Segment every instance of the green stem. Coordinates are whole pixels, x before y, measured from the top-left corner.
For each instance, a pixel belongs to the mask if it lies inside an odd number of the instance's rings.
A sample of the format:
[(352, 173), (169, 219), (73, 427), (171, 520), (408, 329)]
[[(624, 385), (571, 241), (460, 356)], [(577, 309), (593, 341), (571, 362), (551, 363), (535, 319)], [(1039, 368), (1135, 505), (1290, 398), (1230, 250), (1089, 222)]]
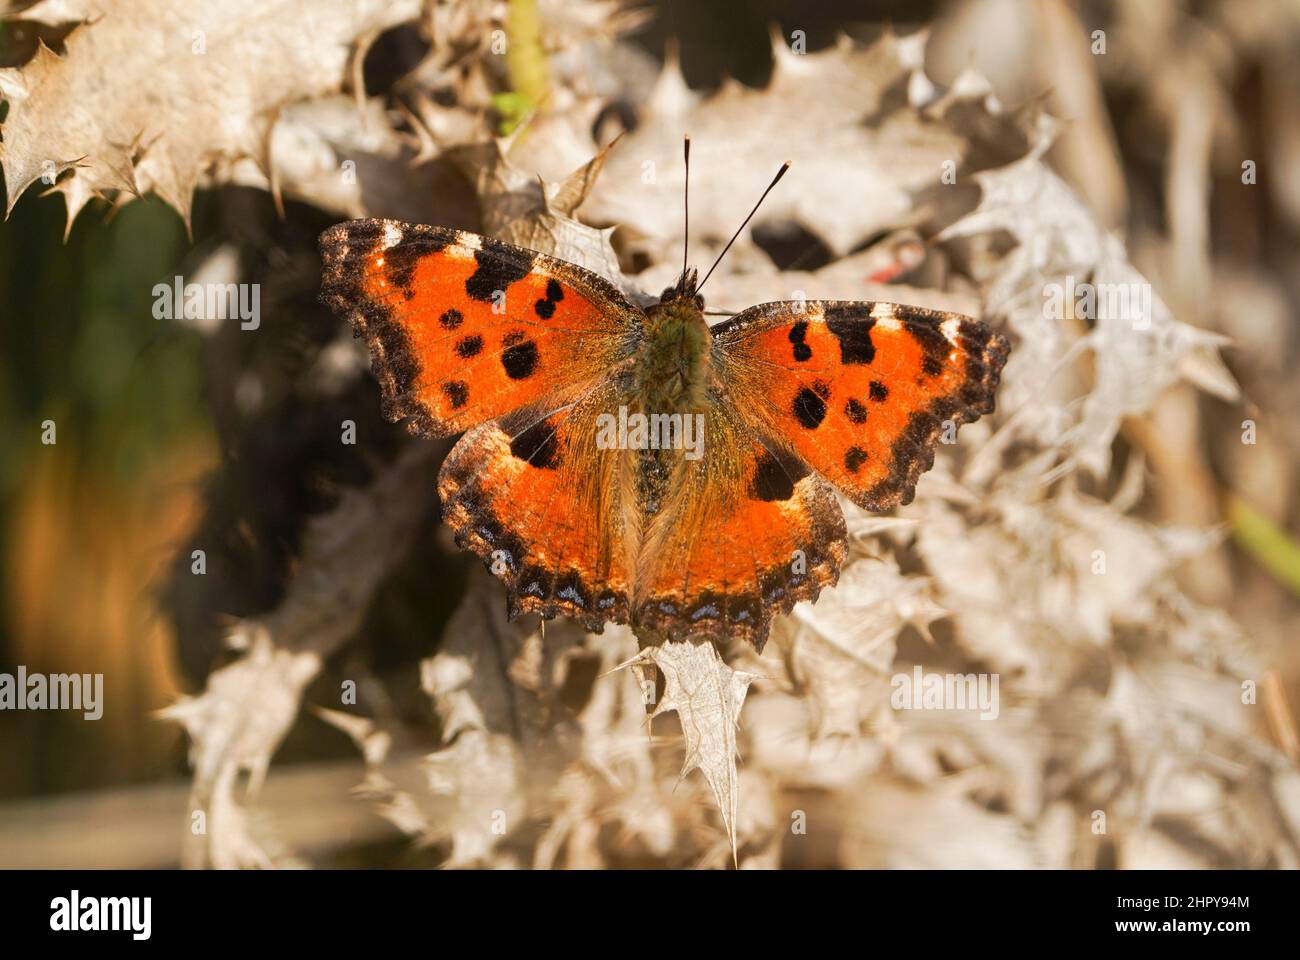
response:
[(507, 29), (506, 68), (511, 91), (496, 98), (495, 106), (502, 115), (502, 134), (509, 133), (530, 112), (544, 102), (549, 90), (547, 62), (541, 39), (541, 25), (535, 0), (510, 0), (506, 25)]
[(1276, 578), (1300, 597), (1300, 546), (1265, 516), (1236, 495), (1228, 495), (1227, 516), (1233, 538), (1238, 545)]

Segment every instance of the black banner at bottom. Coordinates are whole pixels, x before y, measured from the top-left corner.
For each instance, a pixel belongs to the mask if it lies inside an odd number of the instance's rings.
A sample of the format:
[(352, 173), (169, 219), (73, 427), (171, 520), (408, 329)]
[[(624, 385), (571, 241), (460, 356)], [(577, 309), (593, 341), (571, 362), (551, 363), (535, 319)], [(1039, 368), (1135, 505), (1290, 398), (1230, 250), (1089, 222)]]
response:
[(0, 873), (0, 911), (6, 944), (76, 942), (77, 947), (156, 943), (210, 947), (273, 944), (373, 947), (395, 935), (434, 947), (455, 945), (464, 935), (487, 936), (497, 951), (514, 936), (534, 948), (591, 931), (691, 937), (693, 949), (713, 937), (752, 943), (754, 937), (815, 937), (815, 943), (849, 932), (874, 948), (897, 941), (932, 946), (1040, 934), (1058, 943), (1139, 941), (1182, 948), (1195, 939), (1224, 949), (1262, 932), (1277, 937), (1289, 929), (1282, 912), (1294, 900), (1294, 872), (677, 872), (513, 872), (399, 871), (235, 872), (16, 871)]

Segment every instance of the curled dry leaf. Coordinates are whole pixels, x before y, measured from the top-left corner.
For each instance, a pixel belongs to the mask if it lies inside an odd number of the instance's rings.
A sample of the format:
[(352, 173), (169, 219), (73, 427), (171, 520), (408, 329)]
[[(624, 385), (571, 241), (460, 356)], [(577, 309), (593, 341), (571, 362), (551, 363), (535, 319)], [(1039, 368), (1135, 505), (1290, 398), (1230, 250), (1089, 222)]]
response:
[[(1007, 167), (974, 174), (982, 192), (978, 208), (941, 232), (941, 241), (1006, 231), (1017, 243), (1005, 256), (976, 258), (974, 271), (986, 289), (986, 308), (1020, 336), (1022, 345), (1011, 358), (1001, 401), (1013, 410), (1035, 401), (1037, 422), (1048, 425), (1037, 436), (1060, 445), (1067, 464), (1058, 475), (1077, 465), (1098, 476), (1109, 468), (1111, 447), (1123, 417), (1149, 410), (1159, 392), (1182, 376), (1194, 377), (1199, 387), (1212, 387), (1226, 399), (1236, 399), (1236, 386), (1216, 353), (1222, 337), (1177, 321), (1150, 284), (1129, 262), (1122, 243), (1099, 224), (1065, 183), (1039, 159), (1051, 142), (1054, 124), (1043, 121), (1033, 152)], [(1086, 351), (1093, 355), (1093, 382), (1084, 393), (1061, 396), (1055, 389), (1066, 367)], [(1088, 284), (1101, 291), (1123, 292), (1123, 299), (1097, 298), (1094, 318), (1076, 317), (1072, 290), (1083, 293)], [(1089, 331), (1086, 319), (1097, 321)]]
[(0, 91), (11, 106), (3, 126), (4, 149), (1, 158), (10, 208), (30, 185), (42, 177), (66, 198), (68, 225), (94, 196), (158, 194), (188, 221), (193, 191), (213, 165), (247, 157), (263, 164), (270, 153), (269, 136), (279, 111), (300, 101), (339, 92), (346, 78), (355, 43), (387, 27), (417, 17), (419, 0), (339, 0), (278, 4), (269, 10), (260, 0), (48, 0), (21, 11), (24, 19), (53, 24), (74, 21), (81, 23), (68, 37), (63, 57), (41, 45), (35, 58), (22, 67), (0, 71)]
[[(714, 794), (734, 855), (736, 848), (736, 818), (738, 791), (736, 733), (741, 709), (754, 674), (735, 670), (722, 661), (713, 643), (669, 640), (659, 645), (649, 646), (617, 668), (632, 667), (637, 670), (653, 664), (663, 674), (665, 685), (663, 694), (654, 707), (652, 718), (668, 711), (676, 711), (680, 720), (685, 747), (681, 777), (696, 769), (701, 771)], [(653, 679), (645, 678), (642, 683), (653, 683)]]
[(203, 695), (183, 698), (161, 714), (184, 725), (191, 740), (190, 758), (194, 771), (192, 810), (209, 812), (208, 833), (191, 835), (185, 859), (189, 865), (223, 864), (258, 865), (268, 860), (245, 835), (243, 813), (234, 795), (240, 773), (249, 773), (249, 796), (255, 796), (274, 754), (298, 714), (302, 694), (327, 657), (355, 634), (374, 590), (400, 558), (433, 494), (429, 446), (413, 446), (377, 477), (369, 488), (347, 492), (333, 511), (312, 520), (305, 536), (302, 558), (283, 603), (266, 617), (237, 624), (231, 633), (231, 646), (245, 652), (241, 658), (211, 674)]
[(867, 557), (850, 561), (843, 570), (839, 586), (814, 605), (798, 604), (778, 636), (792, 681), (804, 690), (816, 716), (816, 738), (855, 737), (861, 734), (862, 726), (887, 698), (889, 674), (896, 655), (896, 638), (908, 623), (927, 633), (930, 622), (948, 613), (930, 598), (927, 578), (902, 575), (892, 555), (882, 558)]

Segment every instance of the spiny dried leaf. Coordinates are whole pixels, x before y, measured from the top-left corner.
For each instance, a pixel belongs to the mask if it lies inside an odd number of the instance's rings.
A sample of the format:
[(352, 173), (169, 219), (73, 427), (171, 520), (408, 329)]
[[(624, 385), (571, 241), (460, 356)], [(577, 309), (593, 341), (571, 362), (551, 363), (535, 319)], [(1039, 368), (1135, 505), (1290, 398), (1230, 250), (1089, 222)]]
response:
[(665, 690), (650, 717), (672, 710), (678, 714), (685, 742), (685, 756), (681, 773), (683, 778), (693, 769), (701, 770), (715, 797), (734, 853), (736, 849), (736, 815), (738, 794), (736, 729), (748, 688), (757, 675), (734, 670), (724, 662), (711, 642), (671, 641), (649, 647), (617, 668), (629, 667), (639, 670), (652, 664), (662, 672), (665, 680)]
[(300, 100), (338, 92), (346, 78), (353, 45), (360, 39), (418, 15), (419, 0), (328, 0), (282, 3), (270, 8), (258, 0), (48, 0), (23, 11), (23, 18), (47, 22), (84, 21), (68, 37), (62, 58), (41, 45), (35, 58), (20, 68), (1, 71), (0, 86), (11, 106), (3, 127), (4, 149), (0, 157), (11, 207), (32, 183), (71, 171), (52, 188), (65, 196), (69, 225), (91, 197), (109, 193), (137, 195), (155, 192), (188, 220), (193, 190), (213, 163), (247, 157), (265, 164), (275, 112)]
[(587, 198), (606, 159), (608, 148), (600, 151), (554, 186), (521, 171), (506, 155), (510, 141), (495, 140), (457, 149), (448, 154), (474, 182), (481, 204), (484, 231), (492, 236), (578, 264), (609, 279), (635, 299), (645, 301), (647, 296), (622, 271), (610, 240), (613, 229), (600, 230), (579, 221), (571, 214)]
[[(889, 34), (865, 49), (847, 41), (823, 51), (797, 55), (780, 35), (773, 35), (774, 73), (766, 89), (751, 89), (729, 81), (717, 95), (702, 99), (686, 87), (674, 62), (669, 60), (635, 130), (610, 158), (608, 169), (584, 210), (597, 221), (624, 224), (651, 240), (647, 248), (658, 254), (680, 241), (684, 172), (681, 157), (682, 135), (692, 135), (692, 233), (723, 240), (741, 223), (762, 188), (785, 160), (793, 163), (780, 188), (768, 197), (756, 222), (790, 220), (801, 225), (842, 255), (871, 235), (913, 222), (917, 216), (916, 196), (939, 184), (946, 162), (963, 171), (972, 163), (987, 165), (989, 157), (973, 152), (973, 138), (957, 124), (968, 125), (946, 100), (931, 110), (911, 99), (924, 51), (924, 34), (901, 38)], [(976, 103), (991, 140), (1020, 141), (1019, 118), (990, 114)], [(955, 94), (964, 106), (968, 94)]]
[[(1007, 368), (1000, 404), (1014, 409), (1034, 402), (1037, 417), (1060, 425), (1048, 436), (1038, 435), (1061, 444), (1069, 462), (1100, 476), (1109, 468), (1111, 446), (1123, 417), (1149, 411), (1157, 395), (1181, 376), (1194, 377), (1201, 387), (1213, 387), (1228, 400), (1236, 397), (1236, 386), (1216, 353), (1224, 338), (1179, 322), (1141, 274), (1129, 263), (1122, 243), (1100, 226), (1069, 187), (1039, 159), (1051, 142), (1052, 126), (1045, 122), (1032, 154), (1001, 169), (974, 174), (983, 192), (977, 209), (939, 234), (944, 241), (1005, 231), (1018, 243), (1005, 257), (977, 259), (976, 266), (991, 312), (1002, 315), (1022, 341)], [(1117, 304), (1118, 309), (1099, 309), (1091, 330), (1070, 328), (1075, 304), (1067, 304), (1064, 317), (1047, 308), (1049, 283), (1066, 291), (1068, 276), (1080, 291), (1088, 282), (1100, 290), (1132, 291), (1136, 294)], [(1057, 393), (1062, 368), (1084, 349), (1094, 356), (1095, 383), (1082, 398)], [(1142, 290), (1150, 291), (1149, 309), (1143, 307)]]
[(186, 863), (190, 866), (238, 867), (271, 865), (272, 858), (248, 831), (247, 814), (235, 796), (235, 785), (241, 772), (249, 775), (248, 796), (255, 796), (263, 783), (273, 754), (297, 715), (303, 690), (320, 670), (321, 658), (317, 653), (276, 649), (266, 628), (250, 626), (238, 628), (232, 642), (246, 646), (247, 654), (238, 661), (213, 673), (202, 696), (182, 698), (157, 715), (182, 724), (191, 740), (190, 759), (195, 772), (190, 807), (206, 816), (206, 835), (187, 838)]
[(158, 715), (182, 723), (191, 739), (190, 759), (195, 771), (191, 802), (195, 810), (224, 810), (227, 816), (209, 824), (208, 834), (191, 838), (185, 861), (193, 866), (217, 862), (256, 865), (266, 858), (252, 855), (256, 847), (246, 836), (234, 789), (240, 772), (249, 772), (249, 796), (256, 795), (274, 753), (297, 716), (304, 689), (319, 672), (323, 660), (356, 632), (375, 587), (402, 557), (432, 494), (429, 447), (413, 447), (379, 475), (368, 489), (347, 491), (333, 511), (312, 519), (305, 533), (302, 557), (283, 603), (266, 617), (237, 623), (230, 636), (230, 646), (245, 651), (244, 657), (210, 674), (204, 694), (180, 699)]

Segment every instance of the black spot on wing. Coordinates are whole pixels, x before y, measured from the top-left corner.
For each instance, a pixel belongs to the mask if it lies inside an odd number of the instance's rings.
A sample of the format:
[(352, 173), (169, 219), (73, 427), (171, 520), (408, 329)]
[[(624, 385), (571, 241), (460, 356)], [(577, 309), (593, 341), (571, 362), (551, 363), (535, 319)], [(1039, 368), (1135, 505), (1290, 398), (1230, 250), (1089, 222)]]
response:
[(465, 406), (467, 401), (469, 392), (468, 387), (464, 382), (458, 381), (449, 381), (444, 383), (442, 389), (450, 405), (454, 409), (458, 409)]
[(533, 374), (538, 364), (539, 355), (536, 344), (530, 340), (523, 340), (507, 347), (501, 354), (501, 363), (508, 377), (514, 380), (525, 380)]
[(807, 429), (816, 429), (824, 420), (826, 413), (826, 403), (824, 399), (812, 390), (804, 387), (796, 395), (793, 402), (792, 411), (797, 420)]
[(885, 401), (888, 396), (888, 388), (882, 382), (873, 380), (869, 386), (869, 396), (870, 400), (880, 403)]
[(446, 311), (438, 317), (438, 322), (444, 329), (453, 330), (459, 327), (463, 321), (463, 315), (460, 311), (453, 308)]
[(512, 455), (540, 469), (555, 469), (560, 463), (559, 451), (556, 436), (556, 427), (548, 420), (544, 419), (525, 430), (512, 440), (510, 446)]
[(867, 460), (868, 456), (867, 452), (860, 447), (856, 446), (851, 446), (846, 452), (844, 456), (844, 464), (846, 469), (851, 473), (856, 473)]
[(482, 337), (478, 335), (472, 335), (463, 338), (456, 343), (455, 348), (457, 355), (464, 359), (468, 359), (476, 355), (481, 352), (483, 345)]
[(793, 347), (793, 357), (796, 362), (804, 362), (812, 358), (812, 349), (805, 343), (808, 326), (807, 321), (799, 321), (791, 327), (788, 337)]
[(546, 298), (537, 300), (534, 306), (535, 313), (543, 320), (548, 320), (552, 318), (555, 312), (556, 306), (564, 297), (563, 287), (553, 278), (547, 281)]
[(911, 311), (899, 312), (906, 331), (911, 335), (921, 348), (923, 354), (922, 361), (922, 372), (928, 376), (936, 376), (941, 373), (951, 350), (951, 346), (940, 327), (943, 318), (938, 316), (916, 315)]
[(841, 360), (844, 364), (863, 365), (872, 363), (875, 356), (875, 349), (871, 336), (871, 331), (875, 323), (867, 308), (859, 307), (828, 307), (825, 311), (825, 320), (828, 330), (839, 341)]
[(383, 253), (388, 284), (399, 290), (408, 301), (414, 297), (413, 277), (416, 267), (424, 258), (439, 253), (452, 242), (452, 235), (419, 235), (404, 226), (401, 230), (401, 240)]
[(785, 502), (793, 496), (795, 483), (808, 473), (800, 464), (783, 463), (765, 451), (758, 456), (750, 492), (753, 499), (769, 502)]
[(855, 398), (851, 398), (845, 402), (844, 411), (846, 416), (852, 423), (860, 425), (866, 422), (867, 418), (867, 409), (860, 401)]
[(491, 302), (496, 291), (504, 291), (531, 271), (535, 256), (526, 250), (510, 247), (483, 237), (481, 250), (475, 251), (476, 270), (465, 283), (468, 297), (481, 302)]

